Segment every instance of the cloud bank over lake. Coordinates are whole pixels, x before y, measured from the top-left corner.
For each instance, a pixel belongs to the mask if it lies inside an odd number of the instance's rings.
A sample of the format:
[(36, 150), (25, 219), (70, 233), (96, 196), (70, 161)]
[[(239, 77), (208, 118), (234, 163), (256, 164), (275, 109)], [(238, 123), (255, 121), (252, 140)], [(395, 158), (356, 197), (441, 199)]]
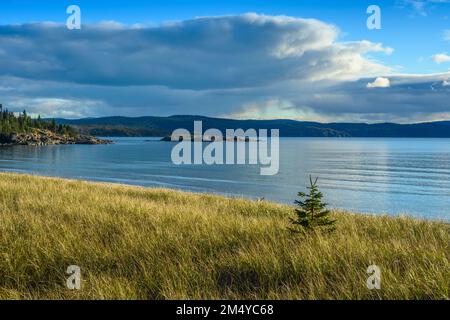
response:
[(0, 90), (4, 104), (16, 109), (26, 108), (32, 112), (40, 112), (47, 116), (77, 117), (111, 115), (147, 115), (200, 114), (216, 116), (267, 118), (285, 117), (308, 120), (395, 121), (406, 122), (421, 119), (433, 120), (450, 117), (446, 103), (450, 97), (450, 73), (413, 75), (400, 75), (397, 69), (379, 60), (389, 61), (389, 56), (395, 55), (395, 44), (374, 43), (363, 39), (356, 41), (341, 41), (341, 32), (337, 26), (314, 19), (302, 19), (284, 16), (269, 16), (250, 13), (236, 16), (204, 17), (152, 26), (140, 25), (125, 25), (113, 22), (84, 25), (81, 30), (67, 30), (64, 25), (49, 23), (0, 25)]

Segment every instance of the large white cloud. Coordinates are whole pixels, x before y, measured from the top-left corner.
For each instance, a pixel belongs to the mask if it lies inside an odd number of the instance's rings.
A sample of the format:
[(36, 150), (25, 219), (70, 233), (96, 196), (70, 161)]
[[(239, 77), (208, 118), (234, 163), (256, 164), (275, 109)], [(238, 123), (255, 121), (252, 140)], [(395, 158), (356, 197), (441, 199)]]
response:
[(111, 23), (83, 26), (82, 30), (67, 30), (63, 25), (49, 24), (34, 24), (11, 26), (0, 26), (0, 42), (2, 46), (0, 53), (0, 73), (27, 79), (62, 81), (84, 84), (127, 86), (132, 85), (157, 85), (175, 88), (201, 89), (254, 87), (291, 79), (317, 80), (332, 79), (354, 79), (361, 76), (386, 72), (390, 69), (363, 56), (370, 51), (391, 53), (391, 49), (366, 41), (343, 43), (336, 41), (339, 33), (335, 26), (318, 21), (280, 16), (275, 17), (253, 14), (239, 16), (200, 18), (153, 27), (129, 27)]
[[(422, 75), (392, 75), (393, 70), (367, 56), (391, 54), (393, 50), (380, 44), (367, 41), (342, 42), (336, 26), (316, 20), (248, 14), (237, 16), (201, 18), (176, 22), (155, 27), (122, 25), (113, 22), (83, 26), (82, 30), (68, 30), (58, 24), (37, 24), (0, 26), (0, 102), (17, 110), (25, 109), (48, 116), (61, 116), (72, 117), (114, 115), (159, 115), (182, 114), (226, 115), (262, 118), (284, 117), (315, 120), (408, 121), (422, 117), (442, 119), (448, 109), (450, 86), (445, 85), (450, 80), (450, 74)], [(381, 91), (367, 88), (367, 83), (377, 83), (376, 78), (389, 79), (390, 89)]]

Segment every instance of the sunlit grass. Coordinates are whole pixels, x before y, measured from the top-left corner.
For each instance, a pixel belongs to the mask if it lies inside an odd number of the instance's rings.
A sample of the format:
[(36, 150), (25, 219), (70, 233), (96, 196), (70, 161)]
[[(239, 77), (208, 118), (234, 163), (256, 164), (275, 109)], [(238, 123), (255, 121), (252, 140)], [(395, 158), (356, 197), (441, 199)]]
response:
[[(440, 222), (428, 222), (404, 217), (370, 216), (339, 212), (333, 212), (333, 218), (337, 219), (336, 231), (332, 234), (294, 235), (287, 230), (292, 207), (261, 201), (252, 201), (173, 191), (45, 178), (13, 174), (0, 174), (0, 298), (7, 299), (361, 299), (448, 299), (450, 283), (450, 225)], [(79, 265), (82, 272), (82, 289), (71, 291), (66, 288), (66, 270), (69, 265)], [(368, 290), (366, 286), (366, 268), (373, 264), (379, 265), (382, 273), (381, 290)]]

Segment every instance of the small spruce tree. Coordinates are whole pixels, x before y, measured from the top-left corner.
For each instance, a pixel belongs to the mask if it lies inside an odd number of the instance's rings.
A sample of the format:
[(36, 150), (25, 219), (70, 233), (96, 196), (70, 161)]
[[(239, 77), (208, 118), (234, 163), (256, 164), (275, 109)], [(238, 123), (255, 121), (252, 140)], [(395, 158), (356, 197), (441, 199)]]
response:
[(318, 189), (317, 185), (318, 177), (314, 181), (310, 175), (310, 186), (306, 188), (309, 189), (309, 193), (301, 192), (297, 193), (301, 200), (296, 200), (295, 203), (298, 207), (295, 209), (296, 219), (291, 218), (291, 222), (295, 228), (290, 228), (293, 232), (310, 231), (314, 230), (317, 228), (321, 228), (330, 231), (335, 230), (335, 220), (330, 218), (330, 211), (326, 208), (328, 204), (322, 202), (323, 194)]

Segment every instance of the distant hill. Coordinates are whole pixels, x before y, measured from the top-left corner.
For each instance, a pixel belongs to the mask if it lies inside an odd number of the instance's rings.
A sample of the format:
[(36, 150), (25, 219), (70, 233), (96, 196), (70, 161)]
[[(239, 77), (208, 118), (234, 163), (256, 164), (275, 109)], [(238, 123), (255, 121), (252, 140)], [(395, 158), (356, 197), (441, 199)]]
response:
[(250, 128), (259, 129), (279, 129), (281, 137), (407, 137), (450, 138), (450, 121), (409, 124), (381, 123), (376, 124), (356, 123), (324, 123), (289, 120), (238, 120), (189, 115), (178, 115), (167, 117), (155, 117), (151, 116), (139, 117), (110, 117), (77, 119), (73, 120), (65, 119), (55, 119), (58, 124), (66, 124), (74, 126), (83, 134), (102, 136), (161, 136), (170, 135), (175, 129), (182, 128), (193, 131), (193, 120), (203, 120), (203, 130), (210, 128), (217, 128), (223, 132), (227, 129), (234, 129), (241, 128), (245, 130)]

